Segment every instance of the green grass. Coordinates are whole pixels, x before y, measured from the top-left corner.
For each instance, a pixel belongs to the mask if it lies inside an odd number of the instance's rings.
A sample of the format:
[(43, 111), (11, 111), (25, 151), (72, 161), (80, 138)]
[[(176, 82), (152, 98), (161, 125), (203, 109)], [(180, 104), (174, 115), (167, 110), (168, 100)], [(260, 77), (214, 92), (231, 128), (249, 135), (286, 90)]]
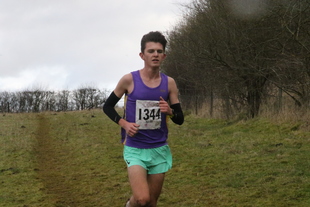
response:
[[(235, 123), (222, 120), (217, 120), (198, 118), (190, 115), (185, 117), (185, 123), (181, 126), (169, 124), (170, 131), (169, 142), (174, 158), (173, 168), (168, 172), (158, 206), (168, 207), (197, 206), (201, 207), (212, 206), (236, 206), (240, 207), (253, 206), (277, 206), (281, 207), (290, 206), (310, 206), (310, 133), (299, 129), (298, 124), (275, 124), (263, 119), (256, 119)], [(130, 193), (125, 164), (122, 158), (122, 145), (120, 144), (119, 127), (105, 116), (101, 110), (60, 113), (22, 114), (6, 114), (0, 117), (0, 206), (11, 207), (69, 207), (123, 206)]]

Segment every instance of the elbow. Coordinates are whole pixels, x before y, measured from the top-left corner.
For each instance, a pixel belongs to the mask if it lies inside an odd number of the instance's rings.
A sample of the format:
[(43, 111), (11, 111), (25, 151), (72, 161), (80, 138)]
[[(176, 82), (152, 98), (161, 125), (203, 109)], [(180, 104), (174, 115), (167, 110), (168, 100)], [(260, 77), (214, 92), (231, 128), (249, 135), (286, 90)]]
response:
[(184, 118), (181, 119), (177, 121), (179, 122), (176, 122), (176, 124), (181, 125), (184, 123)]
[(106, 113), (107, 107), (105, 102), (102, 107), (103, 112)]
[(184, 118), (183, 113), (178, 113), (180, 114), (175, 114), (175, 116), (170, 119), (176, 124), (181, 125), (184, 123)]

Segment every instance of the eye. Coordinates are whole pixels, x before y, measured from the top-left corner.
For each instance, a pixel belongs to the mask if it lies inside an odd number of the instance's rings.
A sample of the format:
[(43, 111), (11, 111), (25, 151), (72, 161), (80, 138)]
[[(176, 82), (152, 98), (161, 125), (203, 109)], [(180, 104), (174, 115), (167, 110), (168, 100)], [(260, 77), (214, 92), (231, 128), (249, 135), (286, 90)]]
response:
[(165, 53), (164, 52), (164, 51), (160, 49), (158, 50), (152, 49), (147, 50), (148, 53), (154, 53), (155, 51), (159, 54)]

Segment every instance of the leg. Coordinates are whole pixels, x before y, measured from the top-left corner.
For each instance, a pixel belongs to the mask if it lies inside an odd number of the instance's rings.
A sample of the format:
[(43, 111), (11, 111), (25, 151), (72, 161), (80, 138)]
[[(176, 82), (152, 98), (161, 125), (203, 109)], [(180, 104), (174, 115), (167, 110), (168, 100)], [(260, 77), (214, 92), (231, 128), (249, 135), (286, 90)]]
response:
[(148, 186), (147, 172), (144, 168), (138, 165), (134, 165), (128, 168), (128, 175), (133, 195), (130, 199), (130, 207), (146, 207), (149, 205), (150, 199), (149, 184)]
[(165, 174), (163, 173), (159, 173), (161, 174), (149, 174), (147, 178), (148, 179), (148, 183), (150, 195), (150, 207), (156, 207), (157, 203), (157, 201), (161, 193), (162, 188), (164, 180)]
[[(126, 206), (135, 207), (156, 207), (158, 198), (160, 196), (166, 172), (171, 168), (172, 164), (172, 157), (168, 146), (164, 146), (159, 148), (155, 148), (151, 150), (142, 150), (143, 154), (142, 159), (139, 157), (134, 157), (138, 154), (140, 157), (142, 152), (138, 153), (134, 152), (130, 153), (129, 150), (133, 149), (125, 146), (124, 154), (124, 158), (127, 162), (129, 160), (134, 165), (128, 166), (128, 175), (133, 195), (130, 199), (130, 205)], [(148, 162), (144, 162), (141, 160), (152, 160), (152, 163)], [(147, 166), (144, 165), (148, 165), (148, 171), (146, 170)], [(159, 162), (161, 164), (155, 164)], [(156, 157), (156, 160), (153, 159)]]

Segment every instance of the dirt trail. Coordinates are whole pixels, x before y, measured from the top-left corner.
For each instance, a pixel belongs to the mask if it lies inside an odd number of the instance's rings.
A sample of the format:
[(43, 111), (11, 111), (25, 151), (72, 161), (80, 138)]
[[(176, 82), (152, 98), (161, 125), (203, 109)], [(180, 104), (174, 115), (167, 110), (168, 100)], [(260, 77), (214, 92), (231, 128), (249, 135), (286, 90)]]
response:
[(72, 194), (72, 190), (66, 179), (66, 174), (62, 173), (63, 163), (62, 154), (66, 152), (66, 150), (62, 148), (62, 144), (54, 138), (50, 136), (50, 125), (49, 121), (44, 114), (38, 114), (38, 126), (36, 134), (37, 144), (36, 148), (38, 165), (38, 174), (44, 185), (43, 191), (47, 194), (54, 206), (61, 207), (73, 207), (77, 205), (76, 197)]

